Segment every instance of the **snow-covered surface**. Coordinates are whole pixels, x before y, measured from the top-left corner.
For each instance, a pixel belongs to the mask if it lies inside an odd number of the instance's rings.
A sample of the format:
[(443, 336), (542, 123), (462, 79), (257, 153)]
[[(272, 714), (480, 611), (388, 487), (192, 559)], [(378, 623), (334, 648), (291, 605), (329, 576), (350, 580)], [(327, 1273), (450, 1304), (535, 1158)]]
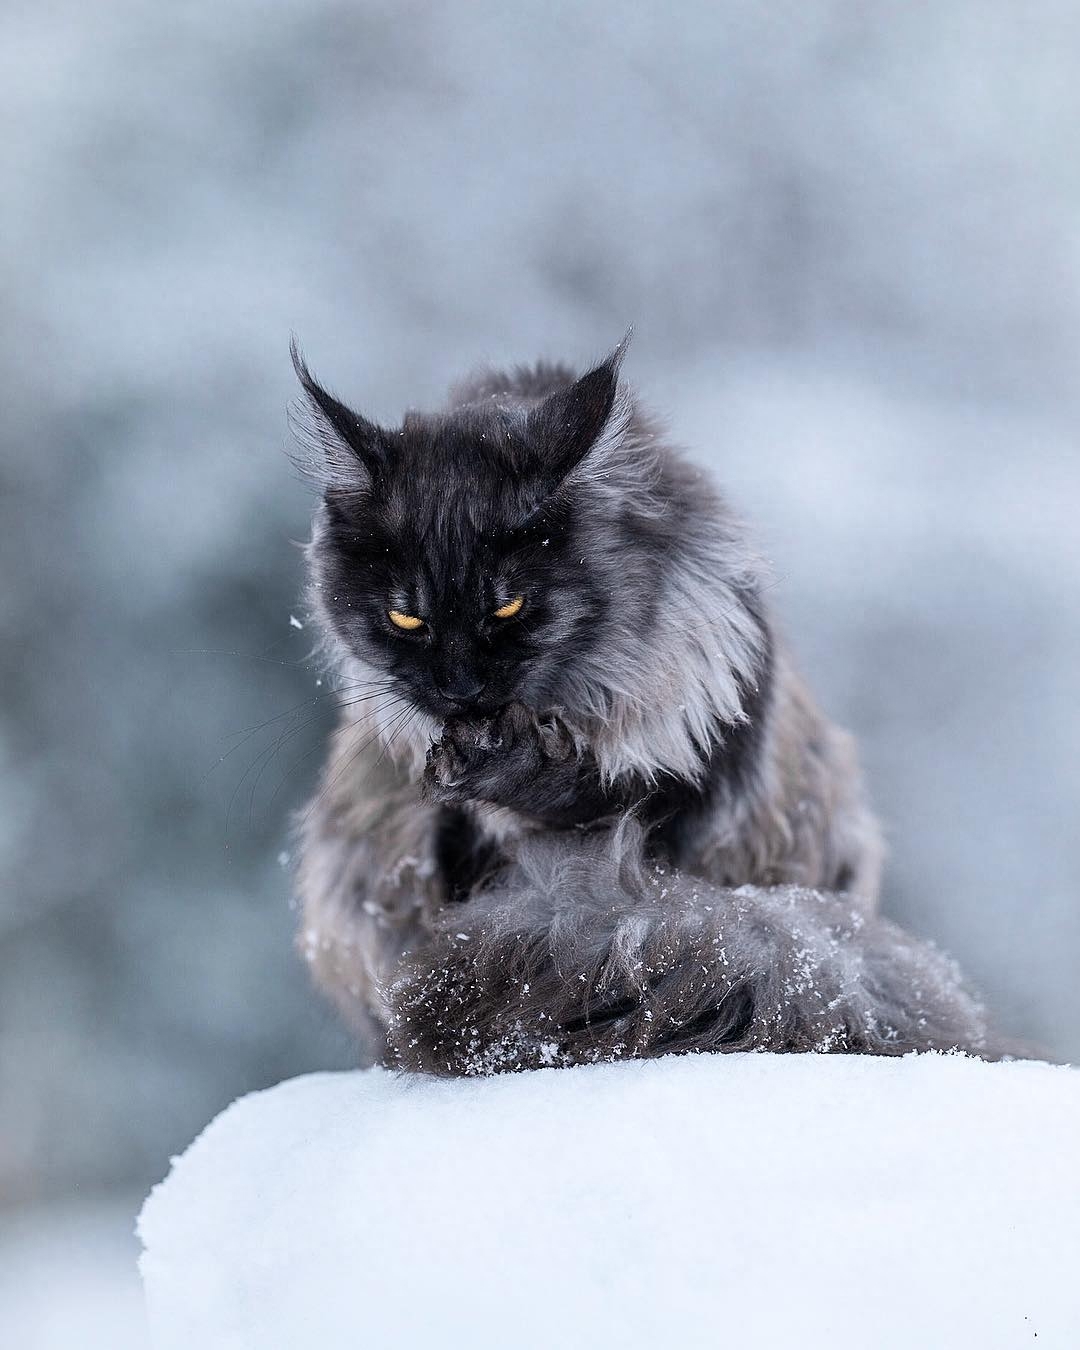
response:
[(397, 1077), (381, 1071), (304, 1077), (238, 1101), (211, 1124), (151, 1195), (141, 1215), (142, 1265), (154, 1342), (160, 1348), (422, 1347), (690, 1347), (993, 1350), (997, 1347), (1077, 1347), (1080, 1338), (1080, 1073), (1036, 1063), (989, 1065), (952, 1056), (876, 1059), (750, 1055), (678, 1058), (456, 1082)]

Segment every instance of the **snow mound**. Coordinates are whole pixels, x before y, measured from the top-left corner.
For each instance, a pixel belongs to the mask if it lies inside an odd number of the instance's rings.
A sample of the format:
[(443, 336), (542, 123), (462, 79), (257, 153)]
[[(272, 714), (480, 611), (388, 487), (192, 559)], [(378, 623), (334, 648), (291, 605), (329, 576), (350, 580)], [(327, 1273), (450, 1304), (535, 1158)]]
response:
[(139, 1221), (143, 1273), (155, 1346), (273, 1350), (382, 1347), (650, 1347), (945, 1348), (1080, 1346), (1080, 1073), (1037, 1063), (988, 1064), (947, 1054), (884, 1058), (755, 1055), (682, 1057), (472, 1080), (442, 1081), (379, 1072), (313, 1075), (243, 1098), (213, 1122), (148, 1198)]

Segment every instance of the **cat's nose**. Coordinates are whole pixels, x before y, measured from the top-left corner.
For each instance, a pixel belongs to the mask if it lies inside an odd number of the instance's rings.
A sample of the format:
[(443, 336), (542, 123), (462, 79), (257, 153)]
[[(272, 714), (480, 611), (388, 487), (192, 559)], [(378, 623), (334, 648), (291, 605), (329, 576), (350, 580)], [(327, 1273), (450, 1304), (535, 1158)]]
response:
[(455, 703), (466, 704), (474, 700), (483, 690), (486, 682), (466, 672), (461, 672), (450, 677), (438, 680), (437, 685), (439, 693), (445, 698)]

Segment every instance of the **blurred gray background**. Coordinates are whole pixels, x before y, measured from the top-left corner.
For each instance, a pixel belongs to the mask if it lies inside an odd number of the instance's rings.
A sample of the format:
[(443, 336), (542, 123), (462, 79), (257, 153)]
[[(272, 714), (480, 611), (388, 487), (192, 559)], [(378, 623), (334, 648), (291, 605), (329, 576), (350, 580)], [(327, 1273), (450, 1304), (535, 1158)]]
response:
[(1080, 1056), (1080, 660), (1080, 155), (1080, 9), (1060, 3), (592, 3), (146, 3), (7, 0), (0, 15), (0, 302), (3, 308), (0, 536), (0, 1224), (0, 1305), (28, 1309), (48, 1234), (84, 1232), (88, 1289), (127, 1269), (129, 1221), (141, 1194), (214, 1112), (239, 1093), (306, 1070), (349, 1065), (352, 1052), (291, 952), (287, 818), (311, 784), (324, 734), (307, 634), (294, 626), (310, 500), (285, 458), (289, 330), (298, 332), (316, 373), (375, 417), (438, 401), (451, 378), (481, 361), (597, 357), (636, 323), (628, 374), (751, 517), (779, 578), (773, 596), (821, 701), (861, 736), (869, 781), (891, 837), (887, 910), (951, 950), (986, 992), (1004, 1026), (1062, 1056)]

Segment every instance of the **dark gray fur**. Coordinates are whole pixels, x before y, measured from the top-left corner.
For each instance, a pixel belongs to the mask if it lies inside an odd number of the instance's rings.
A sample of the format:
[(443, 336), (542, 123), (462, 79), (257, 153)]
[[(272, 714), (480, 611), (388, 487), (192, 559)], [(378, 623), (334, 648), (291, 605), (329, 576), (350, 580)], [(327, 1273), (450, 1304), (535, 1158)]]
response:
[[(825, 1050), (891, 1054), (910, 1049), (986, 1050), (984, 1017), (949, 961), (875, 916), (882, 854), (879, 828), (864, 798), (852, 740), (823, 717), (796, 674), (768, 613), (766, 570), (707, 478), (670, 446), (618, 376), (622, 349), (579, 380), (558, 365), (483, 376), (459, 388), (446, 412), (408, 415), (399, 431), (377, 428), (325, 392), (297, 359), (308, 400), (298, 422), (323, 492), (310, 549), (311, 603), (332, 671), (361, 699), (346, 699), (321, 785), (301, 824), (302, 947), (316, 979), (356, 1029), (369, 1056), (435, 1072), (476, 1072), (693, 1050)], [(521, 621), (492, 649), (484, 615), (519, 591), (529, 598)], [(427, 615), (424, 633), (404, 637), (388, 627), (387, 608)]]
[(644, 860), (642, 831), (626, 820), (609, 835), (581, 838), (572, 853), (547, 834), (524, 843), (513, 868), (468, 903), (440, 916), (431, 943), (405, 960), (394, 984), (391, 1044), (398, 1064), (437, 1074), (472, 1074), (698, 1051), (768, 1051), (899, 1055), (916, 1049), (987, 1051), (985, 1016), (951, 960), (879, 917), (867, 917), (842, 897), (794, 886), (722, 888)]

